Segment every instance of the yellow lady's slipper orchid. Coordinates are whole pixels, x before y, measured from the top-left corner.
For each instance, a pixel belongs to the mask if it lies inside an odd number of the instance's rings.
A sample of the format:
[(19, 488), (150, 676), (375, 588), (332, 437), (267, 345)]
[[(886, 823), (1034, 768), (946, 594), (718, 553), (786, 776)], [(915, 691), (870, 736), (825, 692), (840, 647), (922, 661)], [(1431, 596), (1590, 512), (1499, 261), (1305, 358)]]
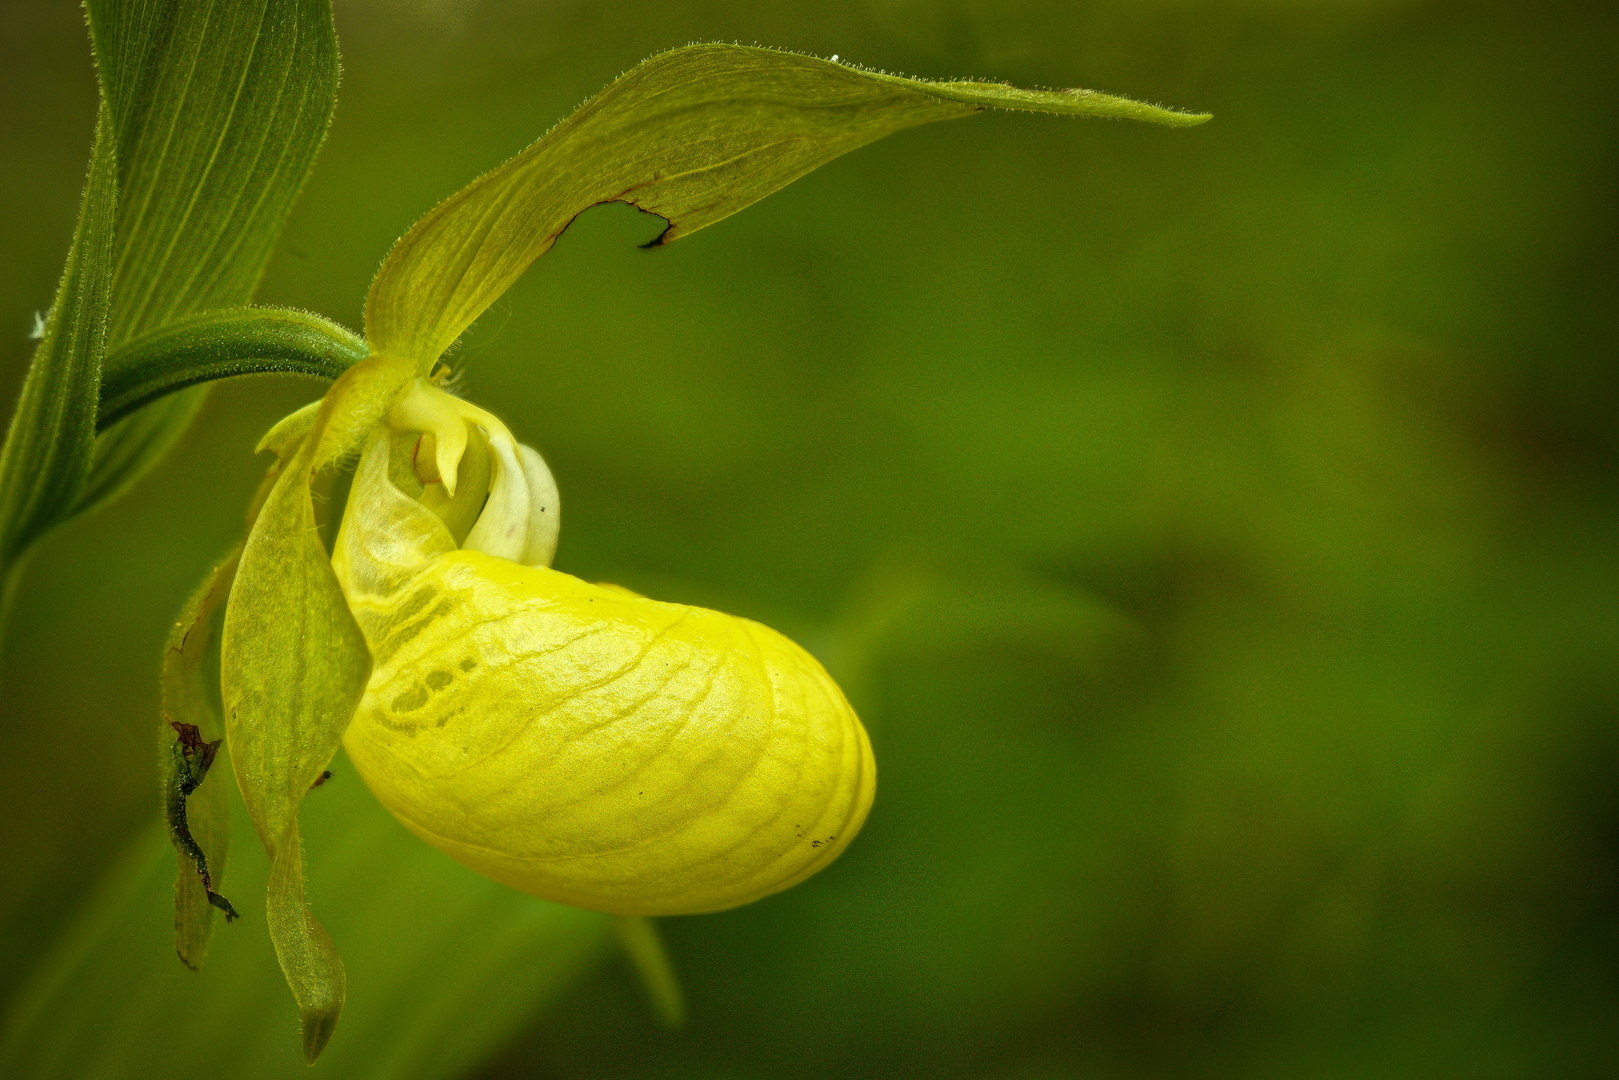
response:
[[(1208, 119), (1087, 91), (1030, 91), (988, 82), (925, 82), (772, 50), (709, 43), (668, 51), (633, 69), (525, 150), (436, 205), (395, 244), (367, 292), (364, 341), (328, 325), (344, 367), (323, 399), (277, 424), (261, 445), (279, 458), (258, 498), (248, 539), (192, 605), (200, 613), (216, 585), (230, 589), (221, 635), (221, 693), (232, 771), (271, 862), (265, 913), (278, 958), (302, 1013), (305, 1057), (312, 1063), (333, 1034), (347, 980), (338, 952), (305, 900), (298, 807), (341, 743), (378, 799), (415, 833), (475, 870), (538, 896), (626, 916), (718, 911), (798, 883), (835, 859), (861, 826), (874, 796), (875, 772), (868, 736), (837, 686), (806, 651), (759, 623), (581, 581), (548, 568), (557, 544), (558, 492), (545, 463), (491, 415), (437, 388), (429, 377), (458, 337), (590, 206), (620, 200), (666, 219), (659, 245), (711, 225), (841, 154), (903, 128), (998, 108), (1139, 119), (1185, 127)], [(200, 770), (182, 748), (170, 771), (175, 843), (203, 881), (179, 902), (182, 948), (204, 946), (215, 894), (183, 811)], [(331, 559), (319, 542), (311, 481), (358, 451), (361, 457)], [(293, 315), (296, 334), (261, 336), (303, 344), (313, 317)], [(203, 824), (222, 835), (224, 804), (215, 800)], [(211, 323), (193, 328), (216, 351)], [(195, 673), (192, 652), (174, 678)]]
[[(375, 663), (362, 702), (342, 742), (376, 797), (412, 831), (476, 871), (537, 896), (618, 914), (657, 915), (712, 911), (743, 904), (798, 882), (834, 860), (860, 828), (872, 800), (876, 772), (867, 735), (837, 685), (804, 649), (759, 623), (707, 610), (647, 599), (614, 586), (594, 585), (548, 568), (556, 537), (556, 489), (539, 454), (516, 444), (501, 422), (418, 379), (402, 393), (386, 427), (373, 433), (360, 460), (332, 562)], [(481, 441), (492, 463), (486, 492), (468, 489), (461, 461)], [(452, 534), (455, 503), (483, 504), (462, 544)]]

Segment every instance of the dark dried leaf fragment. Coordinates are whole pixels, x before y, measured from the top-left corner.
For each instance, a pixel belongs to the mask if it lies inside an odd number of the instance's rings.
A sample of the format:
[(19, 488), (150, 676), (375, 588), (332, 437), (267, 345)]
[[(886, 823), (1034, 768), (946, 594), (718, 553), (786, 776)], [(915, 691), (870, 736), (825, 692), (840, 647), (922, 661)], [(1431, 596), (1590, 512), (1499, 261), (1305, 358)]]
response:
[(214, 890), (206, 855), (191, 834), (187, 817), (187, 799), (203, 782), (224, 740), (204, 741), (197, 726), (171, 720), (170, 725), (178, 735), (171, 748), (171, 768), (166, 776), (165, 795), (166, 820), (172, 842), (193, 864), (210, 904), (223, 912), (228, 923), (239, 915), (228, 900)]

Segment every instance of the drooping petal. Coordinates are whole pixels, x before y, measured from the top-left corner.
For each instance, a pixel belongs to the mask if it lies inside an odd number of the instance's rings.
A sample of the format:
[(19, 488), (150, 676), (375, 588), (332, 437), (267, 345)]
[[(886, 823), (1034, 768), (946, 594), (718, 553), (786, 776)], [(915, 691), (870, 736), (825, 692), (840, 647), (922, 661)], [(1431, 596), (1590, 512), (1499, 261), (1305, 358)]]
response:
[(334, 1030), (345, 994), (345, 971), (335, 948), (305, 901), (298, 809), (304, 796), (333, 756), (367, 681), (371, 663), (365, 640), (318, 538), (310, 482), (320, 466), (348, 453), (364, 432), (373, 431), (409, 378), (410, 369), (389, 358), (374, 355), (345, 371), (317, 406), (296, 412), (266, 436), (281, 458), (245, 544), (225, 615), (221, 645), (221, 686), (231, 761), (244, 802), (271, 860), (266, 914), (277, 957), (301, 1011), (306, 1060), (314, 1062)]
[(340, 957), (305, 902), (297, 813), (303, 797), (335, 752), (370, 668), (366, 648), (316, 536), (309, 478), (319, 428), (315, 429), (281, 472), (247, 540), (226, 611), (222, 643), (222, 685), (227, 736), (238, 786), (272, 863), (267, 903), (269, 926), (278, 959), (301, 1010), (306, 1058), (313, 1063), (333, 1031), (344, 1000), (345, 973)]

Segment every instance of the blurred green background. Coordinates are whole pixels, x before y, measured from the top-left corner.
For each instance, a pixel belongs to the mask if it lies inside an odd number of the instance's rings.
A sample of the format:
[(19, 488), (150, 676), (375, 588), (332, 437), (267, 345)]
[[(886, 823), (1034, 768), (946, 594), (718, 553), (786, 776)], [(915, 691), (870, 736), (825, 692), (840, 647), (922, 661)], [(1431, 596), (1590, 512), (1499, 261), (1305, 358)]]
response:
[[(623, 1077), (1607, 1077), (1619, 1059), (1619, 386), (1619, 12), (1610, 4), (1437, 3), (1420, 0), (843, 0), (837, 3), (338, 0), (345, 75), (333, 130), (258, 296), (358, 324), (367, 281), (394, 238), (435, 201), (519, 148), (650, 52), (701, 38), (784, 46), (925, 77), (993, 76), (1024, 85), (1089, 87), (1217, 114), (1194, 131), (1000, 113), (908, 131), (841, 159), (732, 219), (663, 250), (636, 251), (660, 224), (620, 205), (588, 212), (459, 347), (467, 394), (545, 452), (563, 489), (562, 570), (761, 619), (804, 642), (838, 674), (870, 728), (879, 761), (879, 797), (865, 832), (835, 866), (798, 888), (734, 912), (661, 923), (691, 1004), (687, 1031), (662, 1032), (595, 919), (489, 887), (391, 825), (346, 767), (305, 805), (313, 902), (349, 961), (350, 1009), (318, 1071), (334, 1076)], [(174, 456), (120, 503), (49, 537), (28, 566), (0, 670), (0, 988), (11, 1022), (85, 1076), (298, 1076), (296, 1015), (263, 936), (263, 853), (240, 827), (226, 890), (247, 917), (217, 931), (213, 964), (186, 974), (168, 951), (165, 864), (152, 861), (157, 660), (169, 620), (209, 563), (232, 544), (263, 465), (250, 450), (268, 424), (319, 393), (318, 383), (267, 378), (220, 386)], [(72, 230), (94, 118), (95, 84), (78, 7), (63, 0), (10, 0), (0, 12), (0, 393), (10, 409)]]

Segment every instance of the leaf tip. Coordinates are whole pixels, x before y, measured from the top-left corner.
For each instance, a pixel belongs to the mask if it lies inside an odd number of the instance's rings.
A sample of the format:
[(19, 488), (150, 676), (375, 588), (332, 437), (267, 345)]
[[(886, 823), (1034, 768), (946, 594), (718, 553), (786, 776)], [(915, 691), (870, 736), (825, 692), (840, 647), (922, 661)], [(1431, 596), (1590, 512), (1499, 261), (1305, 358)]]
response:
[(306, 1064), (313, 1066), (330, 1040), (335, 1030), (341, 1009), (341, 1002), (337, 1001), (328, 1007), (313, 1008), (303, 1012), (302, 1019), (303, 1050)]
[(1164, 109), (1165, 117), (1161, 122), (1170, 126), (1183, 127), (1192, 127), (1201, 125), (1213, 119), (1213, 114), (1209, 112), (1193, 113), (1170, 109)]

